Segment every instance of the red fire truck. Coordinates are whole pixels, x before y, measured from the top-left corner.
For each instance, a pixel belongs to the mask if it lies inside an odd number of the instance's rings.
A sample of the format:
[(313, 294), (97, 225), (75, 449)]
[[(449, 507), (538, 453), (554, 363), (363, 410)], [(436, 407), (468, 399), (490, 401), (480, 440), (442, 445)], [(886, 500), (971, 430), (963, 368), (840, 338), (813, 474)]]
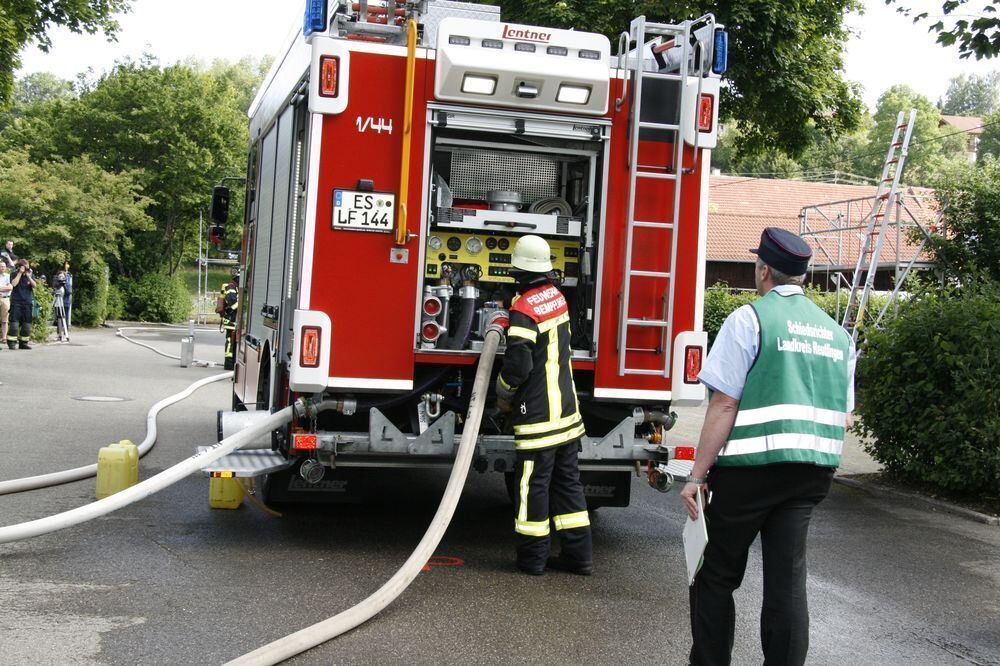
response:
[[(662, 433), (674, 423), (669, 406), (702, 402), (705, 390), (696, 380), (707, 341), (702, 326), (708, 179), (711, 149), (716, 145), (720, 79), (726, 63), (727, 36), (711, 15), (673, 25), (636, 18), (615, 46), (601, 34), (504, 23), (495, 6), (438, 0), (420, 2), (309, 0), (304, 23), (277, 58), (250, 111), (250, 143), (233, 411), (220, 414), (220, 437), (286, 405), (300, 394), (339, 399), (341, 408), (273, 433), (269, 450), (236, 453), (214, 467), (240, 476), (269, 475), (269, 493), (344, 490), (349, 468), (447, 466), (453, 457), (486, 324), (512, 302), (514, 281), (508, 274), (513, 244), (526, 232), (547, 238), (570, 306), (574, 374), (587, 433), (579, 459), (592, 505), (627, 505), (632, 474), (651, 461), (690, 457), (692, 449), (665, 446)], [(486, 413), (473, 468), (510, 473), (514, 463), (513, 437), (501, 415)]]

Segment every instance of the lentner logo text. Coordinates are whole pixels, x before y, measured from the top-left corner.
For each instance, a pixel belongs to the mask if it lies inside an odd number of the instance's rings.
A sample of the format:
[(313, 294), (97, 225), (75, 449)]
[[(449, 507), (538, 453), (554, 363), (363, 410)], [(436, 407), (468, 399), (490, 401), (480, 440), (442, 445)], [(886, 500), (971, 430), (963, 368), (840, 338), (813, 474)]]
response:
[(552, 33), (524, 28), (514, 28), (505, 24), (502, 37), (505, 39), (513, 39), (525, 41), (539, 42), (546, 43), (550, 41)]

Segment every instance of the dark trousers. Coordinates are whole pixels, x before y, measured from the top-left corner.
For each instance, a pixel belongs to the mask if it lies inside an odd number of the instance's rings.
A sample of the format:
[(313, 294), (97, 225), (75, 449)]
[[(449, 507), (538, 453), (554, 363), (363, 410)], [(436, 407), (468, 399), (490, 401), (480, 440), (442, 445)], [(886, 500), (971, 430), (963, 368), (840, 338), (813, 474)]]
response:
[(517, 561), (519, 566), (530, 569), (543, 568), (549, 556), (551, 528), (555, 529), (561, 543), (561, 556), (567, 563), (592, 564), (592, 543), (589, 519), (578, 466), (579, 439), (559, 446), (535, 451), (519, 451), (514, 475), (518, 485), (515, 520), (515, 531), (517, 535)]
[(834, 470), (809, 464), (789, 463), (752, 467), (714, 467), (708, 481), (712, 499), (706, 510), (709, 541), (705, 551), (703, 565), (690, 589), (691, 628), (693, 641), (689, 662), (695, 666), (729, 664), (734, 641), (735, 621), (734, 591), (740, 587), (744, 575), (749, 548), (759, 533), (761, 537), (763, 565), (763, 602), (760, 619), (762, 647), (765, 665), (804, 664), (807, 652), (809, 621), (806, 588), (806, 540), (812, 510), (828, 494)]
[(9, 327), (8, 342), (16, 339), (23, 342), (27, 342), (30, 338), (32, 327), (32, 305), (30, 301), (27, 302), (19, 300), (11, 303), (9, 315)]

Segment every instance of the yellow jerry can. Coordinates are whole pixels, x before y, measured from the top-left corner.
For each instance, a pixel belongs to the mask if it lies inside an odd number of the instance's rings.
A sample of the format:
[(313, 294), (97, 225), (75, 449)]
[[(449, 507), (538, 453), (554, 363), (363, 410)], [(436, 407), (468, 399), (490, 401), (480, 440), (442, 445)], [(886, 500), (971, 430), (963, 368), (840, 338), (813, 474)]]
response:
[(121, 441), (99, 449), (97, 468), (96, 487), (96, 499), (102, 499), (138, 483), (138, 448), (129, 439)]
[(241, 505), (244, 494), (244, 490), (242, 485), (238, 479), (234, 477), (216, 477), (214, 476), (210, 478), (209, 489), (209, 504), (211, 509), (236, 509)]

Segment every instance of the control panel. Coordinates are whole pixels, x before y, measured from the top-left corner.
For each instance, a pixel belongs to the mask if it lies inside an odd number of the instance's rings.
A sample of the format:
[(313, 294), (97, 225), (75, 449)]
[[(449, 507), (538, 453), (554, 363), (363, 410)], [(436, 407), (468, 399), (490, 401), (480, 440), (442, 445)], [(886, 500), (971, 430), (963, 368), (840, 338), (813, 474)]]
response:
[[(455, 233), (448, 230), (434, 230), (427, 238), (426, 257), (424, 277), (437, 278), (442, 276), (442, 267), (450, 264), (456, 269), (463, 265), (477, 265), (481, 271), (480, 282), (515, 282), (509, 274), (514, 246), (519, 236), (513, 235)], [(552, 261), (553, 268), (564, 275), (564, 284), (571, 286), (575, 284), (579, 275), (580, 255), (580, 243), (578, 239), (569, 240), (547, 238), (554, 257)]]

